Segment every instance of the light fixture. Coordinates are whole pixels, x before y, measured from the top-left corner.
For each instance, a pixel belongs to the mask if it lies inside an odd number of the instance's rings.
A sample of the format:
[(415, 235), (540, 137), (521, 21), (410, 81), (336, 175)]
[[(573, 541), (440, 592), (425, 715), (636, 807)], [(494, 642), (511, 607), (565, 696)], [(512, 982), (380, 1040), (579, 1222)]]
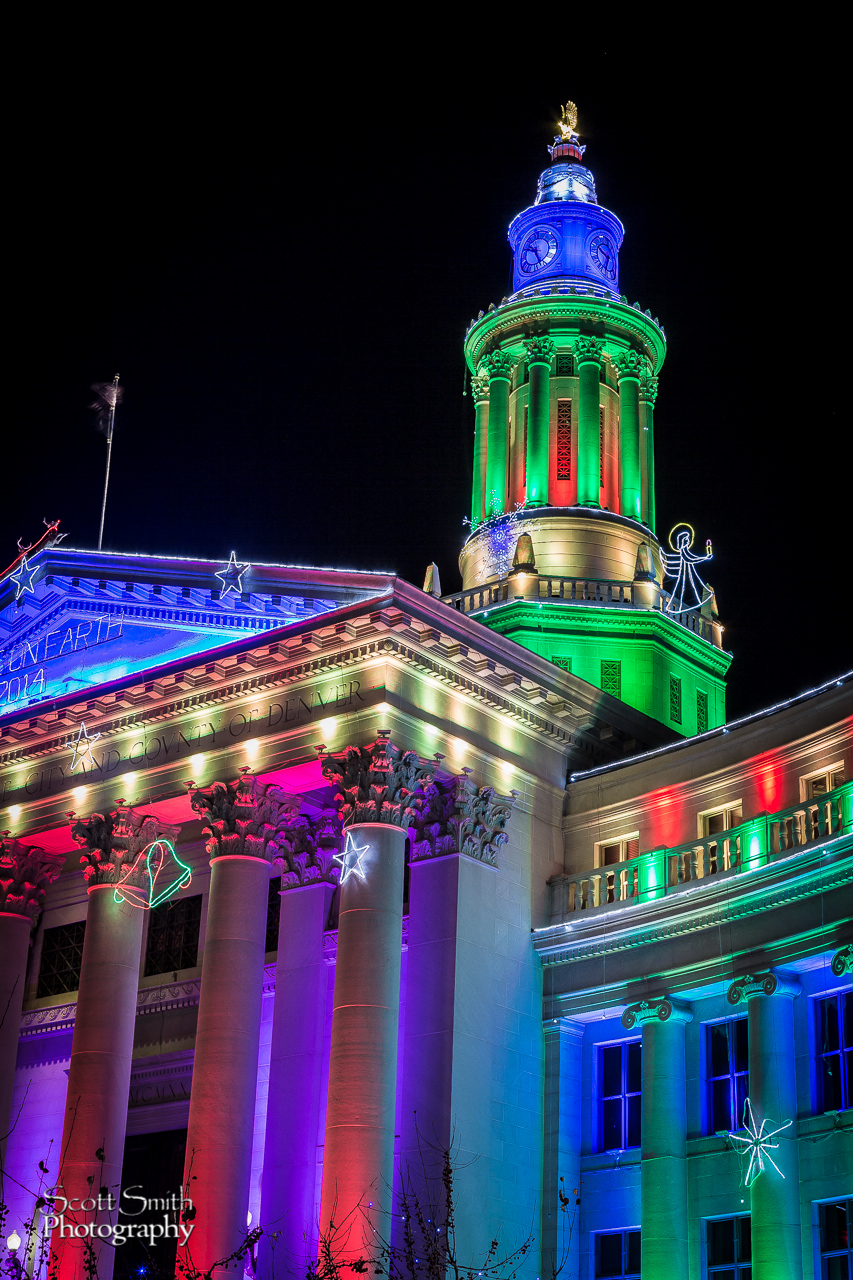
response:
[(15, 1229), (13, 1230), (6, 1240), (7, 1247), (10, 1253), (15, 1254), (20, 1247), (22, 1242), (20, 1237)]

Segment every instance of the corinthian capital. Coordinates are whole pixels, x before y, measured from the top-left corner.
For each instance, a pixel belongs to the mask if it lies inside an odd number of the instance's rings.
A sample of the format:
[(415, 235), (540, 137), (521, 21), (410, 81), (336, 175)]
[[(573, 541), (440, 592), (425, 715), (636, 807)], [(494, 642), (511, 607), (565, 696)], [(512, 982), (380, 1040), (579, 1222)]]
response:
[(282, 890), (320, 883), (337, 884), (341, 865), (333, 863), (333, 858), (338, 854), (340, 845), (340, 822), (336, 813), (326, 809), (318, 816), (296, 813), (286, 819), (277, 836), (275, 862), (282, 864)]
[(487, 369), (491, 379), (498, 378), (509, 379), (513, 368), (516, 362), (515, 358), (507, 351), (497, 350), (486, 356), (483, 362)]
[(636, 1025), (642, 1026), (649, 1022), (674, 1022), (689, 1023), (693, 1017), (692, 1010), (688, 1004), (665, 997), (656, 1000), (640, 1002), (629, 1006), (624, 1012), (621, 1020), (624, 1027), (630, 1030)]
[(545, 363), (550, 365), (555, 349), (555, 343), (547, 336), (539, 336), (528, 340), (525, 344), (528, 355), (528, 364)]
[(129, 888), (141, 889), (145, 885), (147, 871), (144, 859), (138, 859), (138, 855), (159, 839), (175, 840), (179, 832), (179, 826), (164, 823), (154, 815), (136, 812), (132, 807), (120, 803), (115, 811), (106, 814), (94, 813), (87, 819), (72, 820), (71, 831), (72, 838), (83, 851), (80, 860), (85, 878), (89, 886), (125, 884)]
[(50, 853), (38, 847), (25, 845), (15, 839), (9, 840), (0, 840), (0, 913), (20, 915), (35, 923), (43, 905), (47, 885), (57, 879), (64, 864), (65, 855), (60, 853)]
[(613, 356), (613, 362), (617, 369), (620, 381), (626, 378), (638, 379), (645, 372), (646, 366), (644, 359), (638, 352), (630, 349), (626, 351), (621, 351)]
[(348, 747), (343, 751), (325, 756), (322, 761), (323, 775), (339, 789), (335, 800), (345, 828), (357, 823), (385, 823), (406, 829), (409, 825), (409, 810), (413, 799), (425, 780), (431, 779), (436, 763), (421, 759), (416, 753), (399, 749), (390, 742), (386, 734), (381, 734), (375, 742), (365, 747)]
[(604, 342), (594, 337), (581, 335), (574, 342), (574, 354), (578, 364), (589, 362), (600, 363)]
[(489, 395), (489, 381), (488, 372), (485, 368), (485, 366), (481, 366), (481, 372), (473, 376), (471, 380), (472, 397), (477, 401), (487, 400)]
[(753, 997), (779, 995), (793, 997), (799, 995), (801, 989), (800, 982), (795, 976), (770, 971), (752, 975), (745, 975), (732, 983), (727, 992), (727, 999), (730, 1004), (735, 1005), (746, 1002)]
[(647, 372), (640, 375), (639, 386), (639, 399), (654, 405), (658, 391), (658, 378), (654, 375)]
[(411, 806), (408, 822), (412, 833), (411, 860), (416, 861), (457, 853), (464, 854), (493, 866), (497, 866), (497, 849), (508, 840), (505, 829), (513, 807), (515, 795), (501, 796), (491, 787), (477, 788), (466, 773), (450, 779), (432, 779), (422, 785)]
[(278, 835), (299, 811), (299, 801), (274, 784), (263, 784), (246, 770), (234, 784), (217, 782), (207, 787), (194, 789), (191, 794), (191, 805), (204, 820), (203, 830), (208, 834), (206, 849), (211, 859), (228, 854), (260, 858), (271, 862), (276, 855)]

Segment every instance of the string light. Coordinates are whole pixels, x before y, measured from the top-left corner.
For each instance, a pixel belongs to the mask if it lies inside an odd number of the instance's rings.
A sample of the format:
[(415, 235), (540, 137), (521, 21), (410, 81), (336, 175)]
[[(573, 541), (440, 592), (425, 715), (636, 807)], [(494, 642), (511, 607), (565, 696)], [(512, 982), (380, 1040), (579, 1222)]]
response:
[(743, 1185), (749, 1189), (765, 1169), (764, 1163), (765, 1157), (784, 1180), (784, 1175), (770, 1154), (770, 1150), (777, 1150), (780, 1144), (771, 1140), (778, 1134), (792, 1125), (793, 1121), (789, 1119), (774, 1129), (764, 1130), (768, 1123), (766, 1118), (762, 1120), (760, 1127), (757, 1126), (749, 1097), (746, 1097), (744, 1110), (747, 1135), (731, 1132), (727, 1135), (733, 1143), (743, 1144), (743, 1154), (749, 1154), (749, 1163)]
[(250, 564), (237, 562), (235, 553), (232, 549), (228, 563), (223, 570), (217, 571), (214, 576), (220, 579), (222, 584), (221, 592), (222, 598), (230, 593), (241, 594), (243, 590), (242, 583), (243, 574), (252, 566)]
[(363, 858), (371, 849), (371, 845), (358, 846), (352, 833), (348, 830), (344, 849), (341, 854), (334, 855), (333, 862), (338, 863), (342, 869), (340, 880), (342, 886), (353, 873), (362, 880), (366, 880), (366, 871), (363, 864)]
[[(158, 839), (140, 853), (115, 888), (114, 897), (116, 902), (125, 902), (143, 909), (152, 909), (171, 898), (192, 882), (192, 868), (178, 856), (171, 841), (164, 839)], [(139, 863), (145, 858), (145, 874), (148, 880), (147, 890), (129, 882), (138, 873)], [(167, 878), (171, 870), (175, 876), (155, 892), (156, 882), (163, 876)]]
[[(667, 577), (675, 577), (675, 583), (665, 611), (677, 615), (693, 611), (701, 606), (705, 598), (706, 585), (695, 570), (694, 565), (712, 559), (711, 541), (706, 542), (706, 554), (702, 556), (695, 555), (690, 549), (695, 535), (692, 527), (687, 523), (674, 526), (669, 535), (669, 544), (675, 554), (671, 555), (664, 553), (662, 557)], [(688, 592), (692, 593), (693, 603), (684, 605), (684, 598)], [(672, 539), (677, 530), (675, 544)]]
[(74, 750), (69, 772), (74, 773), (80, 765), (96, 768), (97, 764), (92, 754), (92, 748), (94, 744), (100, 737), (100, 733), (88, 734), (85, 722), (81, 722), (76, 739), (71, 739), (65, 744), (67, 749)]

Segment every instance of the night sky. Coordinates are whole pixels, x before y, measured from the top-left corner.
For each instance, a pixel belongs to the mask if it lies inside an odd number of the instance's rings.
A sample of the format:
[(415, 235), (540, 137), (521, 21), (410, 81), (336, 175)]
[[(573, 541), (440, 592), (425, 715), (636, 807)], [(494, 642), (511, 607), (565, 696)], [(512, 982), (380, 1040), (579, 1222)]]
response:
[(120, 374), (126, 397), (117, 421), (104, 549), (249, 560), (394, 571), (420, 585), (428, 561), (438, 562), (445, 592), (460, 587), (456, 562), (470, 503), (473, 406), (463, 395), (462, 339), (469, 320), (508, 291), (507, 224), (533, 200), (562, 100), (574, 98), (600, 201), (624, 221), (620, 290), (663, 321), (669, 344), (655, 416), (659, 534), (685, 519), (714, 544), (713, 582), (733, 659), (729, 680), (730, 718), (809, 688), (850, 667), (846, 518), (851, 499), (847, 376), (851, 347), (841, 311), (847, 150), (837, 129), (836, 68), (797, 31), (779, 49), (693, 34), (682, 49), (639, 35), (611, 47), (601, 26), (544, 58), (515, 55), (507, 27), (504, 66), (490, 44), (426, 43), (417, 61), (380, 57), (357, 68), (338, 53), (327, 64), (296, 43), (282, 67), (260, 33), (239, 32), (208, 58), (172, 51), (144, 70), (118, 66), (109, 83), (56, 66), (44, 79), (38, 109), (21, 109), (10, 150), (15, 227), (6, 246), (22, 284), (11, 300), (11, 366), (1, 538), (8, 563), (18, 537), (37, 538), (43, 517), (60, 516), (74, 546), (95, 547), (106, 447), (89, 410), (90, 384)]

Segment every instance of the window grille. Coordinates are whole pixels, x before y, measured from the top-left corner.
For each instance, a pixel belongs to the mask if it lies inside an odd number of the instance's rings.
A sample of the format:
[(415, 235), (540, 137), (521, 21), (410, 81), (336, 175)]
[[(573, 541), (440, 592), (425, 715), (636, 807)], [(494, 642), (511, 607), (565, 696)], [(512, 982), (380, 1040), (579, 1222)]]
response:
[(675, 723), (680, 724), (682, 721), (682, 679), (670, 674), (669, 688), (670, 719)]
[(151, 911), (148, 926), (144, 975), (149, 976), (193, 968), (197, 966), (202, 896), (197, 895), (162, 904)]
[(605, 441), (605, 412), (603, 407), (600, 407), (600, 487), (604, 487), (604, 463)]
[(821, 1112), (844, 1110), (853, 1105), (853, 993), (847, 992), (816, 1000), (816, 1044), (818, 1095), (818, 1104)]
[(707, 1280), (751, 1280), (751, 1224), (749, 1216), (739, 1216), (732, 1218), (706, 1221), (707, 1266)]
[(571, 480), (571, 455), (572, 401), (568, 399), (559, 399), (557, 403), (557, 435), (556, 440), (557, 480)]
[(709, 1134), (737, 1130), (744, 1125), (744, 1107), (749, 1087), (748, 1064), (748, 1022), (746, 1018), (738, 1018), (705, 1026), (707, 1102), (707, 1130)]
[(41, 958), (37, 993), (38, 997), (52, 996), (78, 990), (85, 929), (85, 921), (81, 921), (45, 930), (43, 936)]
[(270, 880), (268, 896), (265, 950), (266, 952), (277, 951), (281, 903), (281, 877), (277, 875)]
[(595, 1240), (595, 1274), (596, 1280), (615, 1277), (633, 1280), (640, 1277), (641, 1249), (641, 1232), (636, 1230), (596, 1234)]
[(701, 734), (707, 731), (708, 725), (708, 696), (706, 692), (702, 691), (697, 691), (697, 733)]
[(642, 1043), (638, 1040), (599, 1047), (598, 1066), (599, 1117), (599, 1151), (609, 1151), (641, 1146), (641, 1081)]
[(556, 363), (555, 376), (560, 377), (570, 377), (573, 373), (573, 358), (571, 354), (565, 353), (556, 355)]
[(603, 691), (621, 699), (621, 660), (601, 660), (601, 687)]
[(566, 657), (558, 655), (552, 655), (551, 660), (553, 664), (570, 673), (572, 669), (572, 661), (571, 657)]
[(847, 1199), (819, 1206), (821, 1262), (821, 1280), (845, 1280), (853, 1275), (853, 1200)]

